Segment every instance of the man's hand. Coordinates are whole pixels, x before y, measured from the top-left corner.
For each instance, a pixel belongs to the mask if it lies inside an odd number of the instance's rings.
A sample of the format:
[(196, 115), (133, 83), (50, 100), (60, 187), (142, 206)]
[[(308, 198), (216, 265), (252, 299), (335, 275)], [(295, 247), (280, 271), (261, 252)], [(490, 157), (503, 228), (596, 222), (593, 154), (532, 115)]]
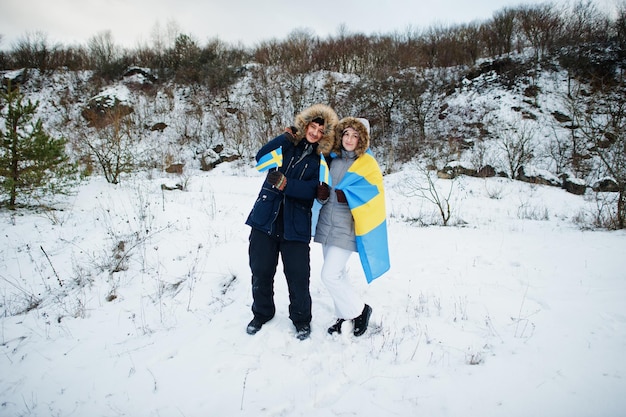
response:
[(275, 187), (281, 191), (283, 191), (286, 186), (287, 183), (287, 179), (284, 174), (279, 171), (275, 170), (277, 171), (272, 171), (268, 173), (267, 178), (267, 182)]
[(298, 130), (295, 126), (290, 126), (286, 128), (285, 127), (285, 132), (289, 134), (294, 138), (295, 138)]

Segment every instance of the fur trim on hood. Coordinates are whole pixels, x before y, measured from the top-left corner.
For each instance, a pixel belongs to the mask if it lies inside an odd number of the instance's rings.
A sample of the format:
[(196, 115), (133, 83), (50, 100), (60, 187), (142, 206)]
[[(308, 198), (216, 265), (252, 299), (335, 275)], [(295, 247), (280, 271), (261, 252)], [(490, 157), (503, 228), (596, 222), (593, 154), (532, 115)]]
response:
[(332, 108), (323, 104), (315, 104), (304, 110), (295, 117), (294, 125), (297, 129), (295, 137), (295, 144), (299, 143), (304, 138), (308, 124), (315, 118), (320, 117), (325, 121), (324, 126), (324, 136), (318, 142), (317, 153), (319, 154), (323, 153), (326, 157), (330, 154), (334, 141), (334, 129), (338, 121), (338, 116)]
[(332, 151), (338, 155), (341, 155), (342, 151), (342, 138), (343, 132), (346, 128), (350, 127), (356, 130), (359, 135), (359, 140), (355, 150), (356, 157), (358, 157), (365, 153), (369, 147), (370, 143), (369, 126), (367, 126), (362, 122), (365, 120), (369, 124), (366, 119), (361, 119), (353, 117), (346, 117), (339, 121), (335, 128), (335, 139)]

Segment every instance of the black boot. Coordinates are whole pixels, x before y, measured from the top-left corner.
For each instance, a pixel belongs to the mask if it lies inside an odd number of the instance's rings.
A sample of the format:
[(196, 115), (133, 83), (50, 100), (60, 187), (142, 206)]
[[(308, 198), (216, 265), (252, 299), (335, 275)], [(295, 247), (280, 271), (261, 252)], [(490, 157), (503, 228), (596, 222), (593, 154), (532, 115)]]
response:
[(372, 313), (372, 309), (369, 305), (365, 304), (365, 306), (360, 316), (356, 317), (353, 321), (354, 325), (354, 329), (353, 332), (354, 336), (360, 336), (364, 334), (367, 329), (369, 320)]
[(331, 334), (335, 333), (341, 334), (341, 326), (345, 320), (343, 319), (337, 319), (336, 323), (329, 327), (328, 329), (328, 333)]
[(246, 329), (246, 330), (249, 335), (253, 335), (255, 334), (260, 330), (264, 323), (256, 317), (252, 319), (252, 320), (248, 325)]
[(309, 338), (311, 332), (311, 328), (309, 324), (303, 324), (305, 325), (298, 324), (300, 325), (295, 325), (296, 329), (296, 338), (300, 340), (304, 340), (308, 338)]

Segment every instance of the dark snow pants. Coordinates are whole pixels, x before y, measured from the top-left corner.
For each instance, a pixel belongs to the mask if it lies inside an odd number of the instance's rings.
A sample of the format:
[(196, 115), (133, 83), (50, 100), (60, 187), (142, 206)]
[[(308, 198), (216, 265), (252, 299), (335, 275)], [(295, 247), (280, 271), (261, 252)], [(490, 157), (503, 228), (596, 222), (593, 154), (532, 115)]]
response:
[(310, 247), (308, 242), (288, 241), (281, 238), (271, 236), (258, 230), (252, 229), (249, 240), (249, 263), (252, 274), (252, 292), (253, 298), (252, 311), (255, 317), (264, 323), (273, 318), (275, 314), (274, 291), (274, 277), (277, 269), (279, 253), (281, 258), (289, 292), (289, 317), (294, 325), (310, 324), (312, 316), (311, 311), (311, 298), (309, 289), (310, 277)]

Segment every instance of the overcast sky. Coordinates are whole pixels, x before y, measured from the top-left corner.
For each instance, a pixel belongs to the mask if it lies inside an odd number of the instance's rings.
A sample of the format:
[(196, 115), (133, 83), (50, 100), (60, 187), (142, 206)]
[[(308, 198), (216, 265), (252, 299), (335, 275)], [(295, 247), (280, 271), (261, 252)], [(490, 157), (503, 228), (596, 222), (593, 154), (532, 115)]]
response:
[[(366, 34), (404, 32), (409, 28), (424, 29), (434, 25), (448, 25), (485, 20), (504, 7), (542, 3), (546, 0), (440, 0), (434, 1), (410, 0), (324, 0), (299, 2), (290, 0), (0, 0), (0, 49), (10, 49), (16, 40), (37, 32), (46, 34), (48, 42), (66, 45), (85, 44), (89, 38), (104, 31), (110, 30), (115, 43), (127, 47), (151, 44), (151, 34), (157, 24), (164, 30), (173, 21), (181, 33), (191, 35), (202, 44), (207, 40), (216, 37), (231, 44), (241, 42), (246, 46), (253, 46), (262, 41), (284, 38), (295, 29), (306, 29), (323, 38), (336, 35), (343, 24), (349, 33), (357, 32)], [(596, 4), (603, 7), (616, 0), (596, 0)]]

